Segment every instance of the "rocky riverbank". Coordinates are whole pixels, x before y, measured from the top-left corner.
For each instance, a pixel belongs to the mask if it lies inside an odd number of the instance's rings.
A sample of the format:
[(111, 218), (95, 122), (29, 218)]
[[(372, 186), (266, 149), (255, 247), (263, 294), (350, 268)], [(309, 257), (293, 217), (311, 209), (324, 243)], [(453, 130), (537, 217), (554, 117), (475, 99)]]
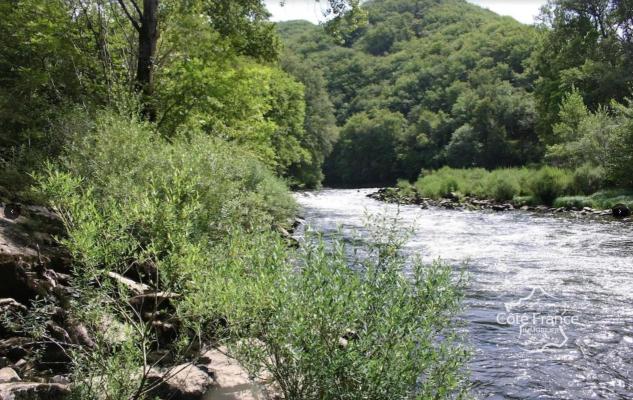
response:
[[(63, 225), (58, 215), (45, 207), (12, 203), (0, 199), (0, 400), (37, 399), (55, 400), (67, 398), (72, 387), (70, 350), (80, 348), (88, 351), (96, 345), (87, 328), (74, 319), (69, 305), (75, 293), (72, 283), (71, 255), (54, 238), (65, 235)], [(251, 381), (244, 369), (227, 355), (225, 349), (203, 345), (191, 355), (189, 362), (171, 365), (167, 362), (157, 364), (145, 373), (152, 386), (154, 395), (166, 399), (202, 399), (210, 390), (222, 396), (206, 395), (205, 399), (258, 399), (260, 388)], [(108, 273), (109, 279), (128, 288), (131, 296), (129, 300), (146, 322), (164, 333), (164, 340), (169, 340), (171, 330), (176, 323), (171, 316), (172, 300), (178, 297), (178, 293), (165, 293), (152, 290), (152, 280), (147, 278), (149, 272), (139, 269), (124, 276), (114, 273)], [(115, 340), (118, 333), (115, 324), (104, 321), (102, 329)], [(34, 325), (29, 325), (29, 317), (37, 307), (38, 318)], [(160, 308), (160, 312), (142, 312), (147, 304)]]
[(626, 205), (620, 204), (615, 206), (611, 209), (605, 210), (600, 210), (587, 207), (580, 208), (574, 207), (564, 207), (554, 208), (543, 205), (535, 206), (510, 202), (500, 202), (490, 199), (481, 199), (470, 197), (462, 197), (455, 193), (449, 193), (443, 198), (438, 200), (429, 198), (421, 197), (417, 192), (405, 191), (398, 188), (383, 188), (367, 196), (378, 201), (408, 205), (415, 205), (425, 208), (435, 207), (456, 210), (490, 210), (498, 212), (504, 212), (517, 210), (540, 213), (562, 214), (562, 213), (580, 217), (598, 217), (615, 218), (627, 221), (631, 221), (631, 211)]

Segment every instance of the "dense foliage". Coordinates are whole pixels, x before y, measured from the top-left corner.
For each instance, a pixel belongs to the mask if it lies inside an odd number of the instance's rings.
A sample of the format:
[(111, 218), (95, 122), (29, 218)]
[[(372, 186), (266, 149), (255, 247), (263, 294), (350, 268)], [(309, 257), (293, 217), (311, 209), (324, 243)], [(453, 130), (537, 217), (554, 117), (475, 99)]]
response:
[[(342, 135), (326, 165), (328, 183), (340, 185), (362, 185), (395, 182), (397, 178), (415, 179), (421, 170), (449, 166), (457, 168), (479, 167), (489, 169), (544, 163), (557, 167), (591, 169), (600, 186), (631, 186), (627, 143), (631, 142), (630, 118), (631, 70), (633, 60), (631, 30), (632, 6), (626, 2), (558, 0), (548, 2), (537, 26), (525, 26), (507, 17), (501, 17), (460, 0), (367, 1), (363, 7), (367, 13), (368, 24), (349, 31), (342, 40), (334, 40), (309, 23), (297, 21), (280, 24), (279, 30), (287, 46), (299, 56), (319, 66), (325, 75)], [(396, 129), (389, 121), (400, 120)]]
[[(336, 136), (330, 107), (322, 92), (323, 83), (292, 67), (287, 67), (297, 78), (285, 73), (278, 64), (279, 41), (273, 24), (268, 21), (268, 13), (260, 1), (244, 0), (231, 2), (203, 0), (185, 2), (166, 0), (161, 2), (157, 12), (160, 28), (152, 61), (151, 91), (142, 90), (142, 107), (156, 123), (156, 131), (168, 139), (183, 130), (199, 129), (214, 137), (235, 143), (295, 185), (315, 187), (321, 184), (321, 165)], [(136, 20), (128, 18), (132, 2), (58, 0), (47, 2), (37, 0), (1, 1), (0, 33), (4, 39), (0, 51), (0, 136), (0, 162), (6, 170), (1, 183), (17, 187), (20, 182), (29, 183), (28, 171), (39, 168), (47, 156), (55, 157), (64, 138), (55, 135), (56, 120), (70, 108), (79, 105), (91, 112), (101, 107), (118, 107), (122, 97), (139, 88), (136, 62), (139, 58)]]
[[(460, 289), (454, 285), (452, 272), (440, 263), (425, 267), (417, 260), (412, 268), (401, 253), (404, 238), (391, 217), (373, 217), (370, 222), (371, 228), (365, 238), (367, 245), (357, 243), (347, 246), (337, 241), (332, 249), (321, 240), (312, 241), (299, 252), (299, 272), (285, 276), (278, 283), (282, 296), (276, 299), (278, 312), (268, 318), (251, 325), (247, 332), (258, 340), (237, 344), (237, 350), (252, 373), (257, 376), (272, 374), (285, 398), (306, 400), (337, 399), (357, 399), (362, 392), (362, 397), (376, 399), (399, 398), (461, 398), (465, 388), (461, 369), (468, 353), (460, 343), (454, 327), (453, 313), (459, 309)], [(352, 260), (354, 268), (349, 268), (349, 255), (353, 246), (357, 251), (361, 249)]]
[[(534, 78), (527, 66), (527, 61), (536, 47), (536, 30), (459, 0), (443, 1), (413, 1), (390, 0), (366, 2), (369, 25), (354, 31), (342, 45), (318, 31), (317, 27), (304, 22), (281, 23), (280, 31), (288, 46), (301, 56), (320, 65), (325, 73), (339, 124), (349, 126), (334, 154), (327, 174), (333, 184), (357, 184), (394, 181), (396, 177), (415, 178), (421, 169), (444, 165), (493, 167), (515, 165), (538, 160), (540, 152), (534, 126), (536, 115), (533, 91)], [(349, 165), (362, 150), (348, 151), (349, 146), (363, 148), (362, 142), (346, 139), (346, 132), (363, 119), (365, 113), (373, 113), (378, 120), (381, 116), (398, 114), (403, 123), (398, 138), (385, 145), (376, 145), (375, 151), (364, 155), (370, 158), (380, 154), (381, 175), (361, 160), (351, 173)], [(354, 135), (359, 140), (365, 140), (364, 135)]]
[[(322, 166), (338, 137), (334, 107), (326, 90), (327, 83), (311, 61), (281, 53), (277, 34), (260, 0), (147, 0), (141, 3), (131, 0), (0, 0), (0, 185), (1, 194), (22, 202), (26, 193), (56, 210), (67, 231), (57, 239), (71, 254), (71, 295), (58, 303), (54, 298), (37, 299), (18, 323), (37, 345), (53, 345), (65, 354), (59, 366), (72, 380), (70, 399), (154, 400), (160, 379), (153, 375), (179, 364), (193, 365), (203, 346), (227, 345), (253, 375), (263, 373), (274, 376), (273, 386), (287, 400), (318, 399), (414, 397), (455, 398), (467, 389), (463, 368), (467, 355), (453, 325), (461, 296), (450, 267), (440, 263), (426, 267), (417, 262), (413, 277), (407, 275), (397, 225), (377, 225), (377, 234), (357, 245), (363, 259), (351, 258), (340, 240), (326, 246), (315, 237), (296, 250), (286, 230), (294, 222), (296, 206), (287, 186), (318, 187), (323, 179)], [(365, 16), (357, 1), (331, 0), (329, 32), (342, 41)], [(81, 344), (47, 336), (47, 320), (62, 308), (87, 340)], [(387, 119), (382, 128), (397, 136), (402, 117), (385, 113), (370, 118)]]
[[(133, 370), (149, 371), (163, 360), (190, 361), (190, 349), (200, 342), (226, 343), (254, 376), (271, 374), (285, 399), (354, 399), (360, 391), (375, 398), (422, 396), (445, 399), (466, 389), (462, 368), (468, 355), (453, 326), (461, 295), (450, 268), (438, 263), (429, 267), (417, 262), (413, 278), (406, 273), (407, 263), (400, 248), (404, 242), (399, 224), (390, 218), (370, 220), (371, 234), (355, 245), (361, 257), (351, 258), (341, 239), (328, 246), (314, 237), (296, 252), (270, 229), (271, 224), (288, 225), (295, 205), (282, 183), (256, 159), (237, 154), (236, 149), (199, 131), (165, 140), (156, 138), (150, 123), (139, 121), (136, 115), (122, 116), (106, 111), (67, 129), (68, 138), (59, 163), (37, 178), (53, 205), (60, 211), (69, 232), (64, 242), (74, 257), (75, 313), (98, 343), (90, 350), (73, 349), (75, 396), (79, 399), (148, 399), (153, 386), (144, 373), (130, 374)], [(167, 318), (170, 329), (138, 319), (128, 288), (111, 279), (113, 274), (141, 276), (143, 282), (162, 293), (174, 293), (169, 306), (147, 306)]]
[(546, 166), (539, 168), (508, 168), (489, 171), (480, 168), (456, 169), (445, 167), (435, 171), (425, 171), (413, 185), (406, 181), (399, 182), (398, 187), (404, 193), (414, 194), (435, 199), (461, 197), (465, 196), (482, 199), (491, 199), (500, 202), (510, 202), (517, 206), (530, 205), (545, 205), (559, 207), (577, 207), (610, 208), (618, 204), (627, 204), (633, 206), (633, 198), (631, 190), (622, 189), (616, 190), (601, 190), (604, 177), (593, 168), (584, 166), (573, 171)]

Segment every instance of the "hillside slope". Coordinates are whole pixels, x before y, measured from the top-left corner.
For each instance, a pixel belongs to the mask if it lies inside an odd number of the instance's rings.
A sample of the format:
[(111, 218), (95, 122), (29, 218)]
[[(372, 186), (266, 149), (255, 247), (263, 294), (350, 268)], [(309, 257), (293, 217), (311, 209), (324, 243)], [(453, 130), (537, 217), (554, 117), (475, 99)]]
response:
[(538, 33), (536, 29), (460, 0), (380, 0), (366, 3), (369, 24), (346, 35), (336, 42), (319, 27), (303, 21), (281, 23), (278, 30), (289, 50), (321, 67), (328, 82), (328, 90), (334, 104), (338, 124), (342, 126), (341, 138), (326, 166), (327, 181), (331, 184), (363, 184), (393, 181), (398, 177), (415, 178), (421, 169), (450, 165), (456, 167), (481, 166), (489, 168), (526, 164), (539, 158), (541, 150), (534, 128), (536, 112), (532, 93), (535, 76), (530, 72), (529, 61), (537, 43)]

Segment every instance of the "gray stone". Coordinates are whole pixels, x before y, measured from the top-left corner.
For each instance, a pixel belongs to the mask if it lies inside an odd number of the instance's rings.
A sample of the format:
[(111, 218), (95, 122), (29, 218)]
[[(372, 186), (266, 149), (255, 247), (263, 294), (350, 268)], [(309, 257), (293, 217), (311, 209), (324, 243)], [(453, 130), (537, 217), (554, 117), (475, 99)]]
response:
[(7, 367), (0, 369), (0, 383), (4, 383), (15, 382), (22, 381), (16, 371), (11, 368)]
[(175, 400), (196, 400), (201, 399), (213, 382), (207, 373), (196, 366), (191, 364), (182, 364), (163, 371), (153, 370), (149, 372), (148, 377), (150, 381), (159, 382), (158, 386), (156, 390), (156, 394), (163, 398), (167, 398)]
[(612, 215), (616, 218), (625, 218), (630, 216), (631, 214), (631, 210), (626, 205), (622, 204), (616, 204), (612, 209)]
[(70, 392), (70, 391), (67, 385), (52, 383), (20, 382), (13, 382), (9, 383), (0, 383), (0, 399), (5, 400), (63, 400)]
[(254, 381), (249, 378), (248, 374), (240, 364), (235, 360), (227, 355), (227, 348), (220, 348), (207, 351), (203, 355), (201, 359), (209, 362), (206, 368), (212, 373), (214, 384), (204, 398), (204, 400), (262, 400), (275, 397), (274, 392), (263, 384)]

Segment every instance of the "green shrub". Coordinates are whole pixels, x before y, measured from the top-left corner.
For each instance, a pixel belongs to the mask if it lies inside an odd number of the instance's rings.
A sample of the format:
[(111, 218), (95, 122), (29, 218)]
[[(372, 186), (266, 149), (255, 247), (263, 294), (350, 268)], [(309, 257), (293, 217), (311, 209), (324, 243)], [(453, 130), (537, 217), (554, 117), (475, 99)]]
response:
[(517, 178), (513, 172), (513, 170), (504, 169), (502, 170), (495, 170), (488, 175), (485, 180), (485, 190), (486, 196), (494, 199), (498, 201), (505, 201), (510, 200), (520, 193), (520, 186)]
[[(446, 398), (465, 389), (462, 370), (467, 354), (453, 329), (461, 291), (453, 282), (450, 268), (439, 263), (425, 268), (418, 262), (411, 277), (404, 272), (408, 266), (398, 249), (402, 244), (397, 228), (378, 227), (369, 247), (358, 252), (364, 258), (350, 259), (342, 242), (335, 242), (333, 252), (317, 241), (309, 241), (305, 248), (294, 252), (270, 227), (285, 222), (294, 211), (294, 202), (285, 188), (266, 168), (234, 147), (193, 132), (167, 141), (157, 137), (146, 123), (104, 111), (92, 119), (87, 130), (71, 134), (61, 165), (50, 165), (47, 173), (37, 179), (63, 217), (69, 234), (63, 241), (73, 255), (73, 284), (77, 293), (71, 304), (73, 317), (82, 322), (96, 342), (93, 349), (75, 349), (71, 354), (73, 362), (73, 399), (148, 399), (151, 386), (142, 373), (164, 358), (176, 363), (192, 361), (190, 350), (204, 340), (228, 344), (253, 374), (268, 370), (287, 399), (353, 399), (360, 393), (369, 398), (421, 397)], [(167, 341), (159, 327), (139, 317), (130, 304), (130, 290), (109, 277), (109, 272), (128, 273), (144, 267), (156, 272), (142, 277), (153, 290), (180, 294), (171, 300), (166, 316), (174, 328)]]
[(567, 208), (574, 208), (581, 209), (585, 207), (591, 207), (591, 208), (595, 207), (595, 203), (589, 197), (583, 196), (564, 196), (556, 198), (553, 204), (554, 207), (558, 208), (562, 207)]
[(538, 205), (538, 201), (533, 197), (535, 196), (516, 196), (512, 199), (512, 203), (516, 206), (536, 206)]
[(573, 171), (573, 190), (577, 193), (588, 195), (592, 194), (603, 188), (604, 188), (606, 179), (606, 172), (604, 168), (597, 166), (593, 166), (589, 164), (585, 164)]
[(455, 172), (457, 171), (448, 167), (444, 167), (425, 176), (423, 176), (417, 181), (415, 186), (422, 196), (436, 199), (444, 197), (450, 193), (460, 191), (460, 182), (462, 177)]
[(557, 197), (567, 194), (571, 183), (571, 177), (569, 173), (562, 169), (549, 167), (544, 167), (534, 173), (530, 182), (530, 188), (533, 195), (542, 203), (547, 205), (551, 205)]
[(605, 190), (592, 194), (590, 198), (598, 208), (607, 209), (614, 207), (617, 204), (624, 204), (633, 209), (633, 190), (627, 189), (614, 189), (610, 190)]
[[(102, 337), (103, 318), (111, 318), (110, 324), (127, 326), (132, 335), (114, 346), (104, 339), (88, 353), (80, 351), (73, 355), (77, 383), (75, 390), (80, 398), (95, 398), (94, 389), (107, 398), (133, 398), (138, 388), (147, 384), (141, 374), (130, 376), (129, 370), (148, 366), (145, 354), (158, 346), (169, 353), (169, 358), (178, 361), (198, 339), (223, 337), (229, 333), (217, 328), (229, 318), (248, 319), (265, 308), (271, 280), (284, 264), (285, 245), (270, 229), (273, 224), (285, 225), (294, 212), (295, 203), (284, 185), (258, 161), (230, 145), (194, 132), (165, 141), (155, 134), (151, 126), (132, 117), (126, 117), (105, 111), (96, 116), (86, 131), (72, 132), (59, 166), (49, 166), (49, 172), (39, 178), (43, 190), (63, 216), (68, 232), (63, 242), (73, 255), (74, 283), (78, 296), (74, 301), (73, 312), (95, 338)], [(107, 276), (111, 272), (125, 274), (138, 268), (149, 268), (157, 273), (141, 277), (156, 291), (179, 293), (180, 297), (172, 302), (172, 318), (177, 322), (173, 340), (162, 342), (160, 329), (137, 319), (127, 301), (130, 293)], [(246, 304), (241, 315), (228, 315), (229, 305)], [(122, 368), (127, 376), (124, 380), (116, 368)], [(90, 376), (100, 379), (95, 386)]]
[(392, 236), (393, 230), (377, 225), (380, 234), (370, 238), (366, 256), (351, 259), (347, 248), (338, 240), (330, 248), (319, 240), (310, 240), (297, 256), (299, 262), (297, 274), (285, 274), (277, 285), (281, 291), (274, 312), (252, 325), (245, 336), (258, 339), (238, 343), (236, 347), (238, 358), (254, 376), (272, 373), (284, 399), (319, 400), (351, 399), (426, 398), (449, 399), (464, 391), (462, 369), (468, 352), (459, 344), (454, 328), (454, 316), (459, 308), (460, 289), (452, 283), (450, 268), (440, 262), (426, 267), (416, 262), (410, 275), (405, 272), (407, 263), (400, 253), (398, 235)]

